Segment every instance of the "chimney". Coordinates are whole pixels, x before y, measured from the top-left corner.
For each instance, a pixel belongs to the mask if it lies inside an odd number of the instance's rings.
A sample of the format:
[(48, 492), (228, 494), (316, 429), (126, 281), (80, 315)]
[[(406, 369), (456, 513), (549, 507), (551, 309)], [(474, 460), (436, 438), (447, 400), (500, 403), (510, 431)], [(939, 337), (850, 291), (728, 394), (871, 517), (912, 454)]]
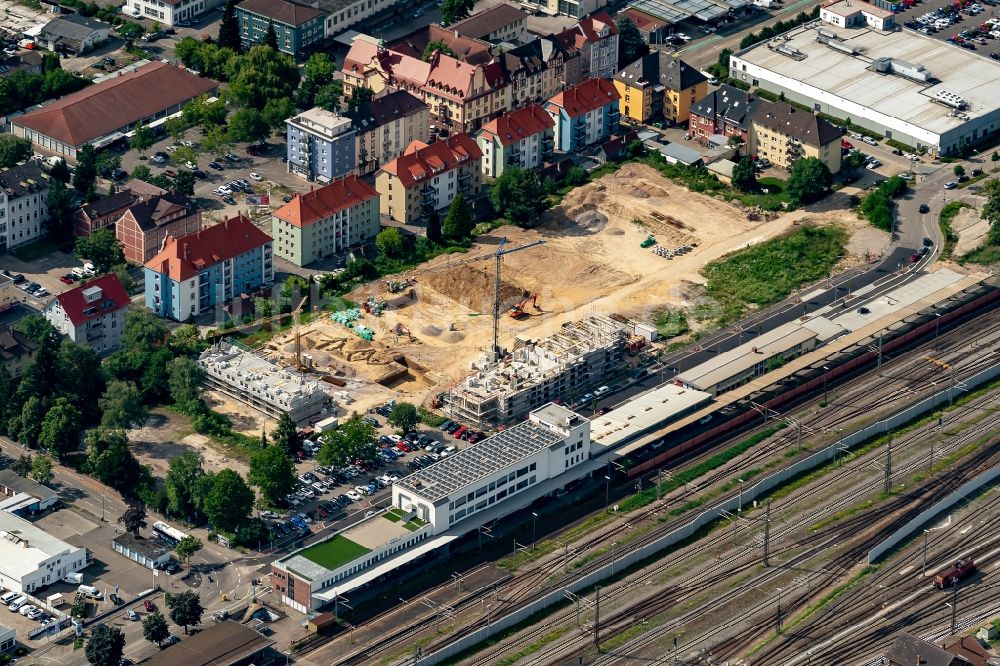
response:
[(183, 255), (185, 262), (188, 258), (188, 244), (184, 242), (183, 249)]

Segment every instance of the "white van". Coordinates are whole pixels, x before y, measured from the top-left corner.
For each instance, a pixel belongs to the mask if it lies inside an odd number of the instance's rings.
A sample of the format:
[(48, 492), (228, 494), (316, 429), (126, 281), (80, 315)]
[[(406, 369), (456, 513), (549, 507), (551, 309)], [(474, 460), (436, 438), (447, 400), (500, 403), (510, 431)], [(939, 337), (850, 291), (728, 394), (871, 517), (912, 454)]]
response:
[(0, 596), (0, 604), (8, 605), (17, 598), (21, 595), (16, 592), (9, 592)]
[(91, 598), (96, 599), (103, 599), (103, 594), (95, 587), (87, 585), (80, 585), (77, 590)]
[(699, 72), (707, 79), (707, 80), (710, 85), (716, 85), (718, 82), (717, 78), (709, 72), (703, 70)]
[(26, 595), (20, 595), (8, 605), (8, 609), (13, 612), (16, 612), (27, 603), (28, 599)]

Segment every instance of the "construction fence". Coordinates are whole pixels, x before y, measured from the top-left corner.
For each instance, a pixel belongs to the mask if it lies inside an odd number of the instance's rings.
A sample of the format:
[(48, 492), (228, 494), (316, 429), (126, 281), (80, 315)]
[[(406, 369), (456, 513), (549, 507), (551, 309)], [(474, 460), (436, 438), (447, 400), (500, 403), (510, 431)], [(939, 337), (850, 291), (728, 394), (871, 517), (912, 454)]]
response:
[[(740, 507), (741, 495), (733, 495), (701, 513), (691, 521), (647, 545), (623, 555), (612, 562), (584, 577), (556, 590), (518, 610), (502, 617), (438, 651), (412, 658), (407, 662), (427, 666), (445, 661), (466, 650), (550, 607), (566, 600), (566, 592), (579, 593), (674, 545), (690, 537), (703, 528), (721, 519), (732, 518)], [(743, 491), (742, 500), (744, 505), (764, 496), (791, 479), (834, 460), (856, 446), (899, 427), (920, 416), (932, 412), (962, 394), (990, 381), (1000, 375), (1000, 364), (985, 369), (958, 384), (939, 391), (892, 416), (847, 435), (808, 457), (766, 477)]]

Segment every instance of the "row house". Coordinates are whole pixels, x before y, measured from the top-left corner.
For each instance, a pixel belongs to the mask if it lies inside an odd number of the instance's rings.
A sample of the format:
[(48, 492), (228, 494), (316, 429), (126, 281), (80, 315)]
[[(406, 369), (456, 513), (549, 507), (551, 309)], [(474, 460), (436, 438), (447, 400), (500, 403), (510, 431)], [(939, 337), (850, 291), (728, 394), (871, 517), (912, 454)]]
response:
[(304, 194), (295, 194), (290, 202), (275, 211), (272, 215), (272, 234), (275, 254), (298, 266), (304, 266), (335, 255), (372, 240), (380, 230), (378, 192), (355, 175), (350, 175)]
[(564, 152), (575, 152), (619, 133), (620, 125), (620, 115), (618, 107), (620, 96), (614, 85), (609, 80), (602, 78), (591, 78), (576, 86), (567, 89), (551, 98), (543, 107), (554, 122), (554, 135), (555, 147)]
[(581, 20), (575, 25), (555, 36), (565, 48), (579, 50), (582, 58), (582, 78), (600, 77), (609, 79), (613, 77), (618, 67), (619, 38), (617, 26), (607, 13), (603, 10)]
[(101, 229), (113, 226), (127, 210), (131, 206), (150, 197), (167, 194), (167, 190), (137, 179), (132, 179), (122, 186), (119, 192), (83, 205), (74, 214), (74, 224), (76, 236), (88, 236)]
[(434, 212), (445, 211), (460, 192), (469, 200), (480, 194), (482, 152), (475, 140), (466, 134), (456, 134), (430, 145), (417, 141), (409, 146), (402, 156), (385, 165), (376, 175), (376, 188), (380, 197), (380, 213), (404, 224), (414, 224)]
[(576, 85), (583, 80), (581, 66), (582, 60), (579, 50), (566, 48), (552, 35), (544, 37), (539, 37), (523, 45), (505, 52), (501, 58), (510, 87), (510, 105), (512, 109), (517, 109), (529, 104), (543, 102), (568, 86)]
[(417, 97), (406, 91), (391, 91), (387, 89), (385, 93), (345, 114), (351, 121), (356, 138), (356, 160), (358, 175), (370, 175), (384, 164), (400, 156), (408, 145), (414, 141), (430, 142), (430, 119), (429, 108)]
[(145, 305), (159, 316), (182, 321), (211, 310), (217, 305), (227, 305), (235, 298), (273, 283), (274, 272), (271, 237), (255, 226), (249, 218), (239, 214), (218, 224), (179, 238), (167, 237), (160, 252), (144, 265)]
[(388, 87), (406, 90), (423, 101), (429, 108), (431, 119), (454, 132), (473, 131), (490, 119), (503, 113), (509, 108), (508, 87), (502, 67), (496, 60), (483, 64), (470, 64), (436, 50), (426, 63), (420, 58), (391, 50), (364, 40), (355, 40), (345, 60), (343, 68), (344, 96), (349, 97), (357, 87), (367, 87), (377, 94)]
[(476, 139), (482, 153), (482, 175), (494, 178), (500, 177), (506, 167), (513, 166), (524, 169), (537, 169), (552, 157), (554, 145), (554, 131), (555, 121), (538, 105), (533, 104), (504, 115), (487, 123), (477, 134)]
[(760, 102), (759, 98), (737, 88), (725, 84), (700, 99), (689, 111), (689, 133), (702, 143), (706, 143), (711, 135), (718, 135), (729, 137), (738, 136), (744, 143), (748, 143), (752, 116)]
[(622, 115), (638, 123), (647, 124), (660, 120), (680, 124), (688, 121), (690, 107), (706, 95), (708, 86), (707, 77), (694, 67), (662, 50), (656, 50), (631, 63), (615, 75), (614, 81), (621, 97), (620, 108)]

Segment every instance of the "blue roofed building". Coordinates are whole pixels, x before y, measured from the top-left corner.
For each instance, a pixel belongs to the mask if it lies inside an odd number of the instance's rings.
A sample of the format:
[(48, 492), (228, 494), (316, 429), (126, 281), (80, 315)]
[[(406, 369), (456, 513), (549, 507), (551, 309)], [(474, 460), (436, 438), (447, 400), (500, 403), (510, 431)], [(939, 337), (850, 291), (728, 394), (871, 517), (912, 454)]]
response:
[(225, 305), (241, 295), (272, 283), (274, 273), (271, 237), (254, 225), (251, 220), (240, 214), (218, 224), (179, 238), (167, 236), (159, 253), (144, 266), (146, 306), (160, 316), (182, 321), (207, 311), (218, 305)]

